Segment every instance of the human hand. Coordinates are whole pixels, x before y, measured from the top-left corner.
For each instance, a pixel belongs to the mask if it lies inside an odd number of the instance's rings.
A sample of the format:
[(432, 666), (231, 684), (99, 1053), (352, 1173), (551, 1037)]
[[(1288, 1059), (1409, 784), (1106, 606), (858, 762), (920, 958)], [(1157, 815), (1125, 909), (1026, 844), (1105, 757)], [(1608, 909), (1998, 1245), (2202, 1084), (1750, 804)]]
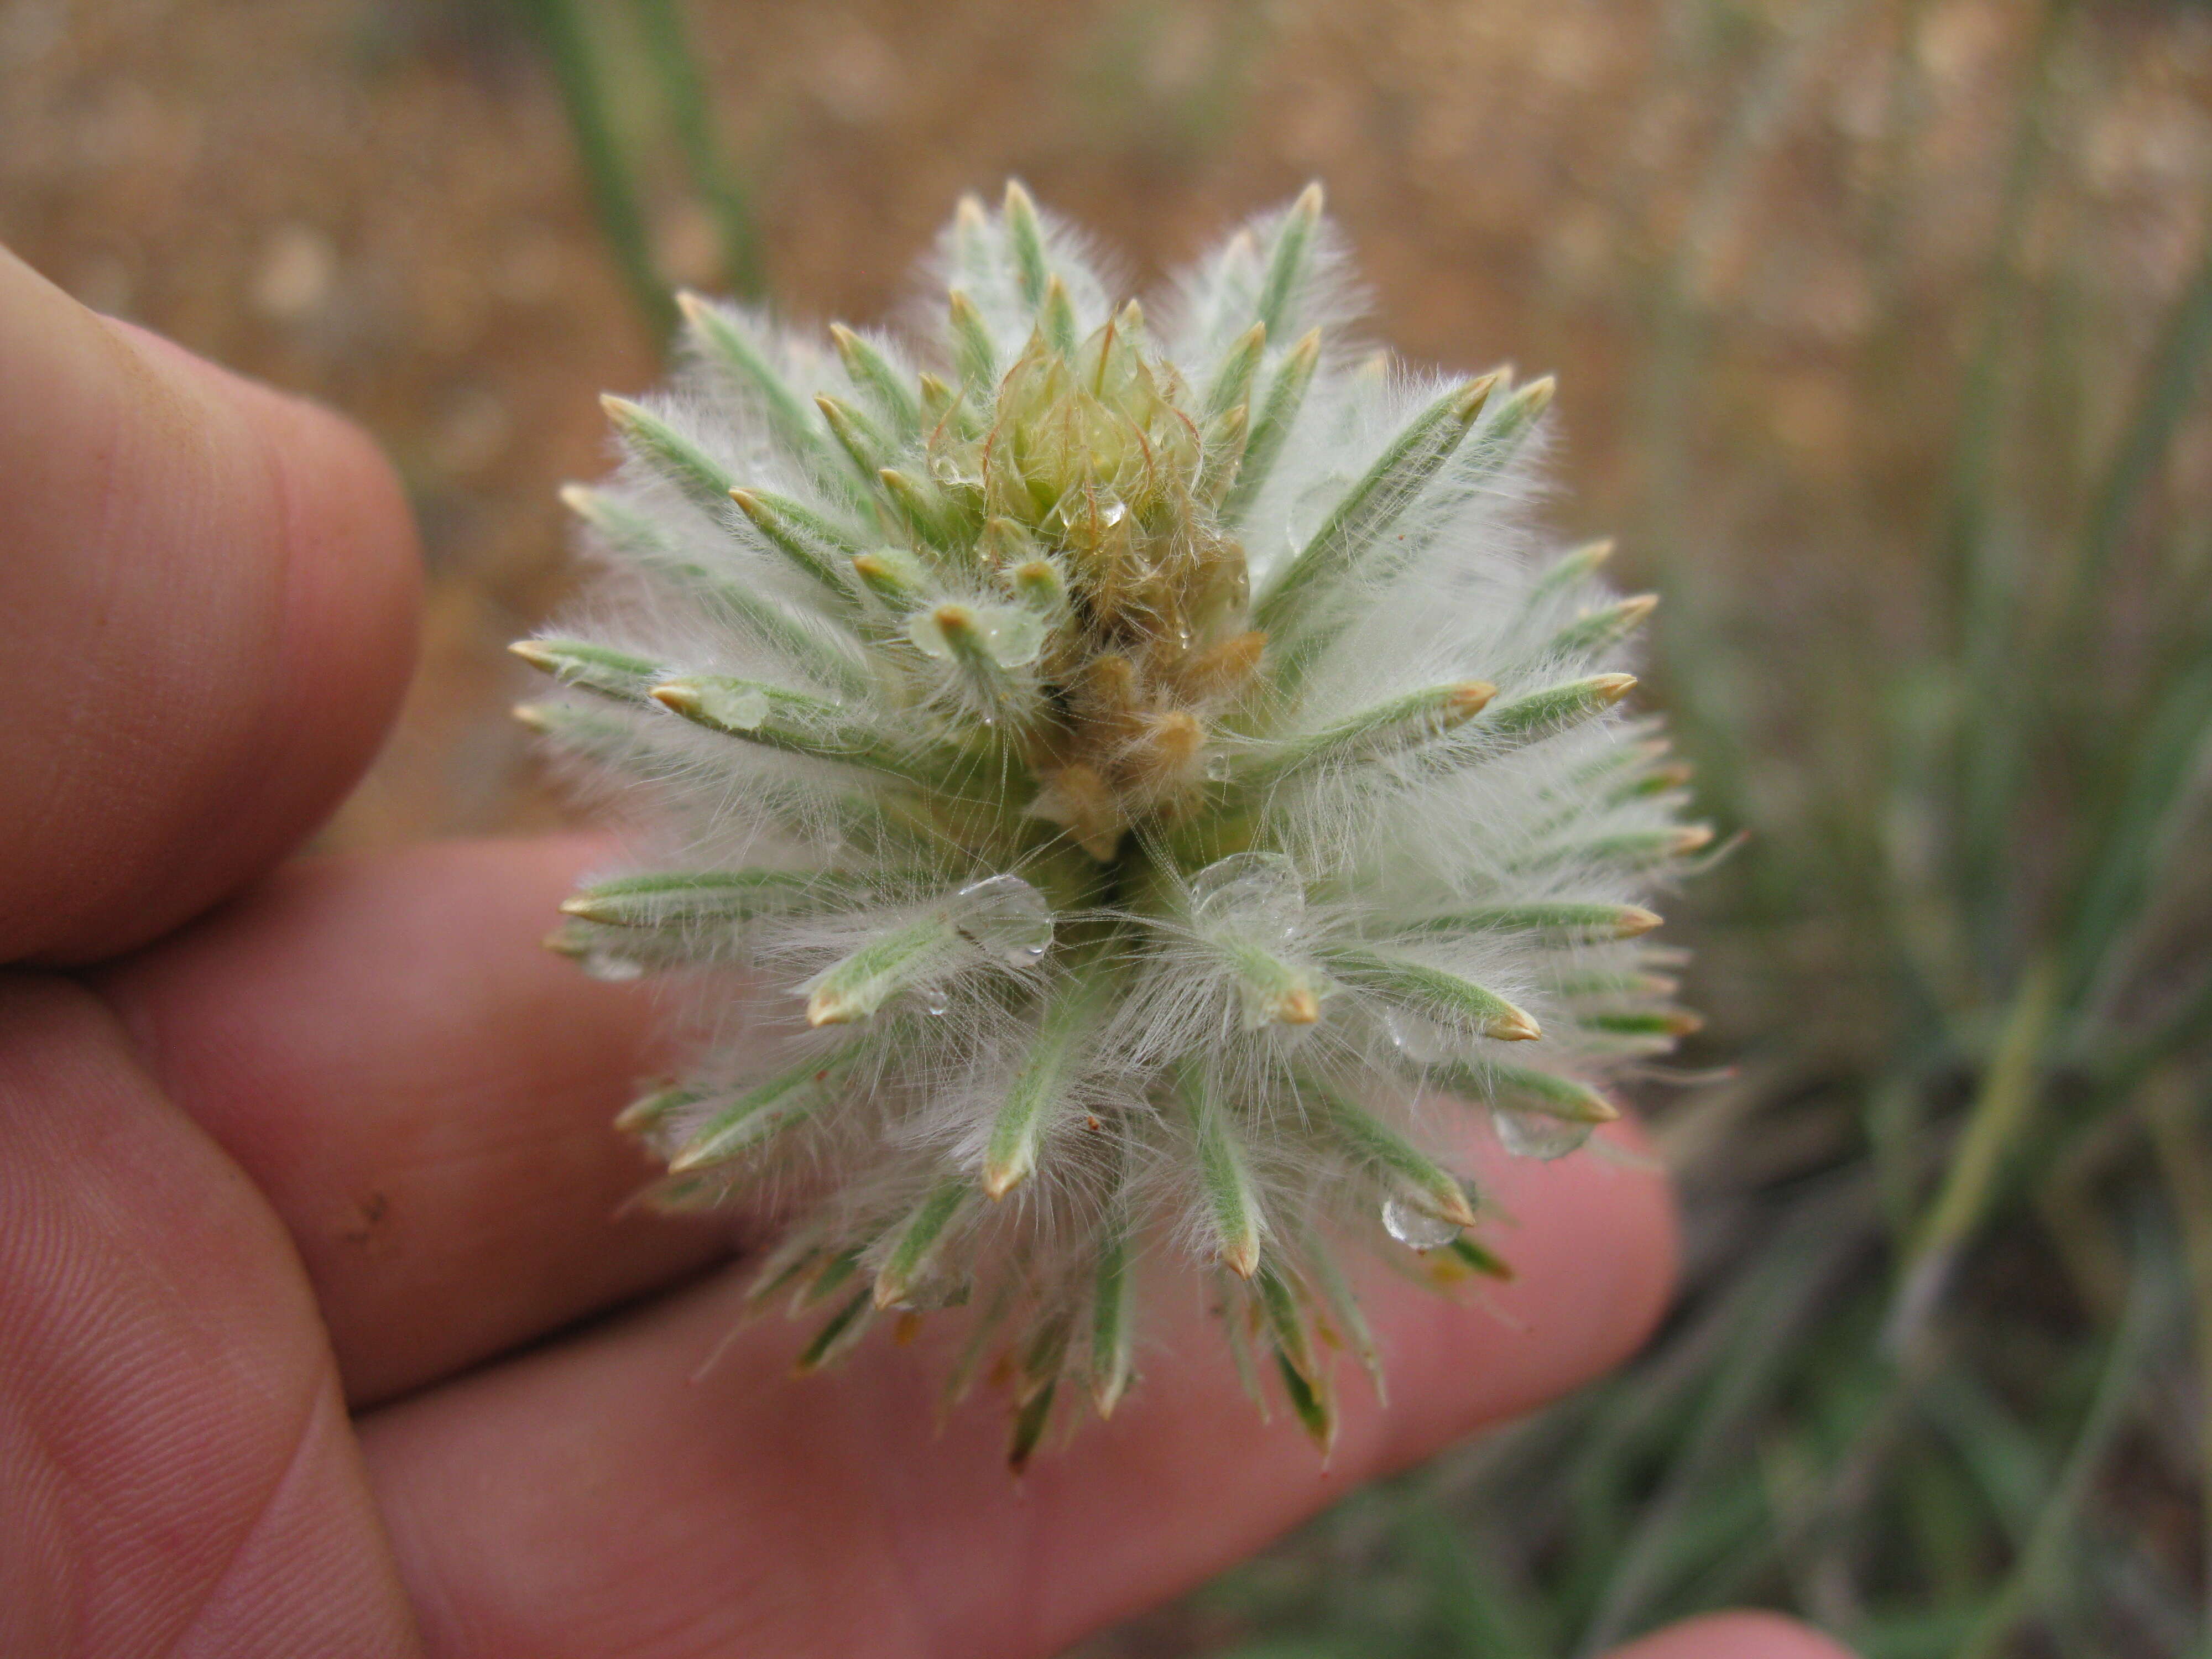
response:
[[(413, 533), (395, 482), (364, 438), (334, 416), (234, 379), (143, 332), (99, 319), (0, 252), (0, 960), (31, 964), (0, 972), (0, 1651), (11, 1656), (575, 1656), (1043, 1654), (1216, 1571), (1355, 1484), (1555, 1395), (1627, 1354), (1657, 1318), (1673, 1274), (1673, 1215), (1664, 1180), (1636, 1161), (1490, 1162), (1487, 1185), (1518, 1222), (1494, 1313), (1388, 1285), (1371, 1298), (1395, 1401), (1347, 1397), (1337, 1453), (1325, 1470), (1293, 1426), (1261, 1425), (1211, 1340), (1164, 1343), (1124, 1408), (1011, 1480), (997, 1413), (971, 1404), (936, 1433), (933, 1344), (867, 1346), (842, 1372), (799, 1384), (787, 1375), (803, 1330), (735, 1323), (724, 1228), (614, 1213), (648, 1171), (607, 1126), (647, 1058), (646, 994), (590, 981), (536, 947), (558, 901), (601, 851), (585, 840), (451, 846), (280, 865), (365, 765), (404, 688), (418, 600)], [(1637, 1659), (1820, 1659), (1838, 1650), (1785, 1621), (1750, 1616), (1680, 1627), (1625, 1651)]]

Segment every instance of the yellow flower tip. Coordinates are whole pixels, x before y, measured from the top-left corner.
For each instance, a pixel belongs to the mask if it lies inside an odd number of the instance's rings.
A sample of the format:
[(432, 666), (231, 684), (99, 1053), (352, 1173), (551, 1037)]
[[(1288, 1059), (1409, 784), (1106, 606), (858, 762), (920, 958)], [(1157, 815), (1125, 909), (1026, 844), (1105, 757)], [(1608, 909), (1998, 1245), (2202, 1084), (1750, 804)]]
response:
[(1670, 850), (1675, 856), (1682, 856), (1699, 851), (1711, 843), (1714, 837), (1714, 831), (1710, 825), (1699, 823), (1682, 826), (1674, 833)]
[(1533, 419), (1548, 407), (1556, 392), (1556, 381), (1552, 376), (1544, 376), (1522, 386), (1516, 395), (1526, 403), (1528, 418)]
[(1493, 371), (1474, 380), (1462, 389), (1452, 409), (1452, 417), (1462, 425), (1472, 423), (1480, 414), (1502, 377), (1504, 371)]
[(964, 290), (957, 288), (948, 290), (948, 310), (955, 319), (972, 319), (978, 314), (975, 307)]
[(964, 231), (981, 228), (986, 218), (986, 210), (980, 198), (972, 192), (964, 192), (958, 199), (955, 210), (956, 219), (961, 229)]
[(1642, 936), (1662, 926), (1663, 919), (1657, 914), (1642, 907), (1628, 906), (1622, 908), (1615, 930), (1615, 938), (1623, 939)]
[(563, 900), (556, 906), (561, 914), (589, 921), (600, 921), (604, 919), (600, 902), (586, 895), (575, 895)]
[(1638, 683), (1636, 677), (1621, 672), (1595, 676), (1589, 683), (1593, 691), (1608, 705), (1618, 703), (1633, 690)]
[(543, 734), (550, 730), (551, 723), (544, 708), (539, 705), (525, 703), (514, 705), (510, 710), (510, 716), (530, 731)]
[(1255, 1276), (1260, 1262), (1261, 1251), (1257, 1236), (1249, 1236), (1244, 1238), (1224, 1245), (1220, 1258), (1222, 1264), (1241, 1279), (1250, 1280)]
[(1509, 1006), (1508, 1010), (1489, 1024), (1486, 1035), (1501, 1041), (1539, 1041), (1542, 1034), (1538, 1022), (1523, 1010)]
[(981, 1187), (987, 1197), (994, 1201), (1001, 1200), (1025, 1180), (1029, 1173), (1027, 1166), (1013, 1164), (990, 1163), (986, 1164), (981, 1179)]
[(641, 406), (633, 401), (610, 392), (602, 394), (600, 399), (602, 409), (612, 422), (621, 428), (627, 429), (635, 424), (639, 416), (643, 413)]
[(671, 682), (653, 687), (647, 694), (650, 700), (678, 714), (688, 715), (696, 712), (702, 706), (699, 689), (684, 682)]
[(556, 660), (552, 654), (545, 650), (540, 642), (533, 640), (524, 640), (512, 642), (507, 647), (508, 651), (532, 666), (548, 672), (554, 672)]
[(1608, 1097), (1595, 1090), (1588, 1091), (1587, 1102), (1589, 1111), (1585, 1121), (1597, 1124), (1613, 1121), (1621, 1118), (1621, 1109)]
[(1102, 1422), (1110, 1420), (1122, 1395), (1123, 1389), (1120, 1382), (1103, 1382), (1093, 1389), (1093, 1403), (1097, 1414)]
[(1115, 319), (1115, 325), (1122, 333), (1133, 333), (1142, 329), (1145, 321), (1144, 313), (1138, 300), (1133, 296), (1126, 303)]
[(1310, 221), (1317, 220), (1323, 210), (1325, 204), (1325, 193), (1322, 181), (1316, 179), (1309, 183), (1301, 192), (1293, 207), (1293, 213)]
[(865, 1018), (867, 1011), (858, 1005), (847, 993), (831, 987), (823, 987), (810, 995), (805, 1007), (805, 1018), (810, 1027), (818, 1029), (826, 1025), (855, 1024)]
[(557, 928), (544, 936), (541, 942), (542, 947), (551, 953), (574, 959), (580, 959), (586, 954), (588, 947), (565, 928)]
[(1289, 362), (1296, 363), (1299, 373), (1304, 373), (1319, 356), (1322, 341), (1322, 332), (1319, 326), (1310, 330), (1295, 343), (1289, 355)]
[(1493, 684), (1480, 681), (1462, 682), (1451, 688), (1443, 711), (1447, 722), (1456, 725), (1474, 717), (1492, 702), (1498, 690)]
[(709, 307), (708, 302), (696, 292), (687, 288), (678, 289), (673, 298), (679, 312), (686, 322), (696, 325)]
[(1004, 198), (1004, 210), (1009, 216), (1032, 215), (1036, 212), (1035, 202), (1018, 179), (1008, 179)]
[(1705, 1022), (1702, 1015), (1690, 1010), (1680, 1010), (1671, 1014), (1667, 1022), (1666, 1030), (1670, 1036), (1681, 1037), (1692, 1035), (1703, 1029)]
[(580, 518), (590, 519), (593, 516), (598, 501), (597, 494), (586, 485), (577, 483), (570, 483), (561, 486), (557, 496), (566, 508)]
[(1655, 611), (1659, 603), (1659, 596), (1656, 593), (1646, 593), (1631, 597), (1620, 603), (1619, 611), (1624, 622), (1631, 625), (1639, 624)]
[(1275, 1018), (1279, 1023), (1289, 1025), (1310, 1025), (1318, 1022), (1320, 1016), (1320, 998), (1311, 988), (1300, 987), (1284, 993), (1276, 1001)]
[(1616, 543), (1613, 538), (1601, 538), (1589, 544), (1580, 550), (1579, 556), (1586, 562), (1589, 568), (1594, 569), (1606, 563), (1616, 550)]

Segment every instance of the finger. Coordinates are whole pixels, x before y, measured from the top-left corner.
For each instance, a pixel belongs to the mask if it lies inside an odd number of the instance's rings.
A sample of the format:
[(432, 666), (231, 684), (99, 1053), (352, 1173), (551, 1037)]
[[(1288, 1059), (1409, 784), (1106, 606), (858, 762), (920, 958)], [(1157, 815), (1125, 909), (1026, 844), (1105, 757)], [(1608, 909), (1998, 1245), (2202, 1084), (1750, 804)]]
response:
[(746, 1329), (703, 1377), (699, 1370), (736, 1316), (729, 1285), (706, 1285), (566, 1344), (480, 1373), (366, 1419), (363, 1447), (432, 1654), (493, 1659), (551, 1652), (618, 1652), (639, 1659), (717, 1652), (1038, 1656), (1207, 1576), (1364, 1480), (1562, 1391), (1625, 1356), (1656, 1320), (1671, 1279), (1674, 1236), (1667, 1186), (1657, 1174), (1584, 1155), (1547, 1166), (1492, 1159), (1491, 1185), (1520, 1221), (1510, 1244), (1520, 1276), (1488, 1307), (1455, 1304), (1392, 1279), (1370, 1297), (1394, 1390), (1388, 1412), (1347, 1384), (1340, 1442), (1326, 1468), (1291, 1424), (1261, 1424), (1202, 1317), (1181, 1321), (1138, 1392), (1108, 1424), (1084, 1425), (1064, 1452), (1042, 1455), (1019, 1483), (1005, 1472), (1002, 1413), (980, 1401), (956, 1411), (941, 1436), (933, 1423), (943, 1353), (872, 1341), (844, 1372), (799, 1382), (787, 1375), (799, 1337), (781, 1324)]
[(0, 606), (10, 638), (0, 670), (0, 959), (93, 960), (162, 933), (272, 862), (320, 822), (380, 742), (411, 667), (418, 575), (415, 536), (395, 478), (364, 435), (335, 416), (229, 375), (144, 332), (95, 316), (0, 249)]
[(246, 1181), (133, 1064), (117, 1024), (82, 989), (40, 976), (0, 976), (0, 1653), (120, 1659), (156, 1656), (404, 1656), (419, 1651), (362, 1474), (307, 1290), (279, 1225)]
[(196, 927), (98, 977), (164, 1086), (252, 1177), (293, 1236), (327, 1322), (349, 1398), (359, 1406), (421, 1384), (650, 1287), (726, 1252), (729, 1225), (617, 1213), (653, 1171), (611, 1122), (647, 1066), (647, 992), (594, 982), (538, 944), (581, 872), (606, 854), (602, 843), (574, 839), (431, 846), (379, 857), (307, 860), (290, 866)]
[(1850, 1652), (1829, 1638), (1794, 1620), (1767, 1613), (1745, 1612), (1711, 1615), (1676, 1625), (1613, 1651), (1608, 1659), (1852, 1659)]

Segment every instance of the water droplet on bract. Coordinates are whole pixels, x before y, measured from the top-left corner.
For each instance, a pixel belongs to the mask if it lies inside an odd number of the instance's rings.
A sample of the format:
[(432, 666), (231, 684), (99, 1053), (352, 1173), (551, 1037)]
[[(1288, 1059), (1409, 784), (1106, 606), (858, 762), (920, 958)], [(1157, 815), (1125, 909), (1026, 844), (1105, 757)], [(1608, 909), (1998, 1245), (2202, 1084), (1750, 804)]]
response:
[(713, 699), (708, 711), (717, 722), (726, 726), (746, 731), (757, 730), (765, 720), (771, 707), (767, 694), (757, 689), (748, 688), (717, 696)]
[(1409, 1061), (1419, 1066), (1441, 1063), (1453, 1057), (1454, 1045), (1449, 1035), (1430, 1019), (1401, 1009), (1386, 1008), (1382, 1016), (1383, 1026), (1393, 1045)]
[(1101, 522), (1109, 526), (1120, 524), (1127, 515), (1127, 507), (1121, 501), (1116, 500), (1108, 503), (1100, 514)]
[(1291, 860), (1278, 852), (1248, 852), (1233, 854), (1200, 869), (1191, 879), (1194, 919), (1201, 925), (1228, 927), (1267, 942), (1285, 941), (1294, 935), (1304, 918), (1304, 897), (1302, 879)]
[(923, 1001), (925, 1012), (931, 1017), (940, 1018), (945, 1015), (949, 1009), (949, 998), (941, 988), (932, 988), (924, 993)]
[(926, 1261), (908, 1281), (893, 1307), (902, 1312), (933, 1311), (964, 1304), (969, 1300), (971, 1288), (969, 1280), (940, 1267), (933, 1261)]
[(1589, 1137), (1595, 1126), (1552, 1117), (1547, 1115), (1493, 1108), (1492, 1116), (1499, 1140), (1506, 1151), (1515, 1156), (1547, 1161), (1565, 1156), (1579, 1148)]
[(1395, 1197), (1385, 1201), (1382, 1207), (1382, 1225), (1395, 1241), (1413, 1249), (1424, 1252), (1446, 1246), (1461, 1234), (1459, 1226), (1426, 1213)]
[(1042, 650), (1047, 631), (1044, 620), (1030, 610), (1017, 607), (994, 607), (980, 617), (986, 651), (999, 665), (1011, 669), (1034, 662)]
[(608, 982), (623, 982), (638, 980), (647, 972), (646, 964), (635, 958), (605, 950), (592, 950), (581, 958), (580, 965), (584, 974), (595, 980)]
[(978, 948), (1008, 966), (1018, 969), (1033, 967), (1051, 945), (1054, 930), (1051, 911), (1042, 893), (1019, 877), (1008, 874), (987, 878), (962, 888), (952, 901), (949, 916), (958, 931)]
[(1217, 751), (1207, 756), (1204, 764), (1204, 775), (1209, 782), (1227, 782), (1233, 775), (1233, 763), (1231, 757), (1225, 753)]

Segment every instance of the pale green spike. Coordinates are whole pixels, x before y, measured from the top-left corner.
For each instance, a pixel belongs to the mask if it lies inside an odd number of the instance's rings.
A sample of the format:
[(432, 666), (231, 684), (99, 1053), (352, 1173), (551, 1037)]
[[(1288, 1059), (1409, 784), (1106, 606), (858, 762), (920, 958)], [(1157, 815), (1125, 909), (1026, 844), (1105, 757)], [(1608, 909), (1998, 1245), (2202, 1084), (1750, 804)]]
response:
[(826, 1093), (851, 1066), (851, 1054), (843, 1052), (828, 1057), (814, 1056), (739, 1094), (699, 1123), (668, 1163), (672, 1173), (681, 1174), (728, 1162), (748, 1152), (811, 1115), (824, 1103)]
[(1255, 422), (1252, 423), (1237, 475), (1221, 508), (1225, 522), (1240, 524), (1270, 475), (1298, 414), (1319, 361), (1322, 336), (1317, 328), (1299, 339), (1276, 370)]
[(1060, 1103), (1082, 1041), (1111, 998), (1114, 991), (1111, 964), (1096, 963), (1073, 974), (1047, 997), (1036, 1036), (1006, 1089), (1005, 1099), (994, 1120), (984, 1152), (981, 1178), (984, 1192), (996, 1200), (1030, 1177), (1056, 1106)]
[(560, 906), (562, 913), (605, 926), (653, 928), (705, 921), (742, 921), (769, 915), (786, 915), (849, 902), (855, 895), (880, 890), (880, 878), (862, 878), (817, 871), (713, 870), (690, 872), (659, 872), (615, 878), (587, 886)]
[(641, 1136), (656, 1127), (674, 1111), (697, 1103), (704, 1097), (693, 1089), (678, 1087), (653, 1091), (631, 1102), (616, 1117), (612, 1126), (620, 1133)]
[(900, 447), (868, 416), (854, 406), (824, 392), (814, 399), (838, 445), (862, 477), (872, 482), (878, 480), (882, 471), (896, 458)]
[(997, 380), (997, 346), (981, 314), (964, 292), (955, 288), (949, 295), (949, 323), (952, 345), (951, 356), (965, 386), (973, 396), (987, 397)]
[(1326, 1459), (1332, 1449), (1338, 1422), (1333, 1402), (1325, 1382), (1304, 1376), (1291, 1358), (1279, 1349), (1276, 1355), (1279, 1370), (1287, 1399), (1302, 1426)]
[(511, 711), (514, 718), (540, 738), (565, 752), (608, 766), (638, 767), (647, 760), (665, 759), (665, 755), (637, 725), (611, 713), (561, 703), (518, 705)]
[(1524, 597), (1523, 610), (1533, 610), (1576, 588), (1592, 577), (1613, 553), (1616, 543), (1611, 538), (1598, 538), (1568, 550), (1540, 573)]
[(832, 324), (830, 331), (842, 362), (852, 380), (860, 387), (896, 435), (910, 439), (922, 428), (922, 410), (916, 388), (908, 385), (904, 375), (872, 341), (842, 324)]
[(1340, 1334), (1368, 1376), (1378, 1403), (1387, 1403), (1387, 1389), (1379, 1346), (1358, 1305), (1358, 1300), (1333, 1252), (1324, 1243), (1310, 1236), (1303, 1241), (1305, 1257), (1310, 1261), (1331, 1316), (1340, 1328)]
[(908, 1291), (929, 1267), (936, 1249), (946, 1231), (974, 1194), (974, 1188), (964, 1181), (945, 1182), (932, 1191), (907, 1218), (874, 1280), (873, 1297), (878, 1310), (890, 1310), (906, 1299)]
[(1297, 1293), (1275, 1265), (1263, 1264), (1252, 1280), (1251, 1291), (1264, 1324), (1278, 1352), (1302, 1376), (1310, 1382), (1320, 1375), (1317, 1358)]
[(1265, 348), (1267, 331), (1264, 324), (1256, 324), (1234, 342), (1217, 369), (1208, 392), (1205, 413), (1208, 421), (1218, 420), (1233, 409), (1248, 404)]
[(1004, 200), (1004, 223), (1017, 286), (1024, 303), (1035, 309), (1043, 303), (1051, 276), (1043, 228), (1033, 200), (1018, 181), (1008, 180)]
[(925, 783), (935, 775), (921, 757), (888, 741), (877, 731), (845, 715), (837, 705), (763, 683), (716, 677), (695, 676), (657, 684), (648, 695), (653, 702), (694, 723), (745, 741), (823, 761), (857, 766)]
[(1096, 1407), (1102, 1419), (1110, 1418), (1127, 1390), (1133, 1373), (1135, 1299), (1129, 1233), (1125, 1218), (1117, 1207), (1110, 1211), (1102, 1227), (1097, 1267), (1094, 1279), (1091, 1341), (1089, 1352), (1091, 1387)]
[(1240, 403), (1206, 423), (1204, 438), (1204, 459), (1196, 492), (1200, 500), (1213, 505), (1224, 501), (1234, 482), (1249, 437), (1249, 409)]
[(539, 638), (513, 642), (510, 652), (564, 684), (621, 702), (637, 703), (649, 694), (651, 688), (665, 677), (661, 664), (582, 641), (553, 638)]
[[(1311, 610), (1350, 574), (1416, 501), (1474, 426), (1496, 380), (1487, 376), (1448, 391), (1407, 427), (1338, 503), (1306, 544), (1290, 560), (1255, 607), (1255, 622), (1278, 641), (1289, 640), (1310, 617)], [(1279, 667), (1278, 682), (1289, 680), (1300, 651), (1293, 642)]]
[(1262, 787), (1306, 769), (1369, 760), (1413, 748), (1455, 730), (1481, 713), (1490, 703), (1497, 689), (1485, 681), (1462, 681), (1422, 690), (1392, 698), (1317, 732), (1286, 740), (1237, 769), (1235, 781), (1249, 787)]
[(727, 498), (738, 482), (733, 475), (665, 421), (638, 404), (606, 393), (600, 401), (612, 424), (634, 453), (711, 517), (725, 517)]
[(1511, 1109), (1528, 1111), (1567, 1121), (1595, 1125), (1613, 1121), (1621, 1115), (1618, 1108), (1597, 1090), (1578, 1080), (1535, 1068), (1488, 1062), (1480, 1064), (1449, 1062), (1426, 1067), (1429, 1079), (1436, 1085), (1454, 1093)]
[(842, 574), (860, 548), (849, 534), (799, 502), (769, 492), (734, 487), (728, 491), (729, 497), (771, 546), (821, 586), (843, 597), (852, 592)]
[(878, 475), (878, 482), (912, 530), (932, 549), (946, 555), (966, 550), (969, 538), (963, 535), (957, 510), (951, 498), (931, 481), (900, 469), (884, 468)]
[(1306, 1077), (1301, 1085), (1316, 1102), (1326, 1128), (1352, 1157), (1382, 1176), (1393, 1189), (1423, 1212), (1462, 1227), (1474, 1225), (1476, 1218), (1461, 1182), (1344, 1093)]
[(1048, 559), (1037, 556), (1012, 567), (1007, 573), (1008, 582), (1018, 599), (1042, 617), (1049, 620), (1062, 617), (1069, 609), (1069, 588), (1058, 566)]
[(1039, 311), (1039, 329), (1048, 346), (1063, 359), (1073, 362), (1079, 348), (1079, 324), (1068, 289), (1056, 272), (1048, 280)]
[(1364, 947), (1330, 946), (1322, 955), (1331, 969), (1396, 1000), (1431, 1006), (1453, 1021), (1465, 1023), (1485, 1036), (1500, 1041), (1534, 1041), (1542, 1036), (1535, 1019), (1510, 1001), (1458, 975), (1427, 964), (1391, 957)]
[(1714, 833), (1708, 824), (1691, 823), (1644, 830), (1629, 831), (1547, 848), (1531, 857), (1514, 861), (1516, 868), (1542, 868), (1570, 864), (1601, 865), (1642, 869), (1656, 868), (1698, 852), (1711, 843)]
[(1639, 1011), (1597, 1012), (1577, 1015), (1575, 1023), (1583, 1030), (1616, 1036), (1661, 1037), (1672, 1041), (1694, 1033), (1703, 1028), (1703, 1018), (1690, 1010), (1668, 1007)]
[(1606, 713), (1626, 696), (1638, 683), (1632, 676), (1611, 672), (1569, 682), (1491, 707), (1479, 724), (1462, 733), (1464, 739), (1479, 744), (1485, 757), (1542, 741)]
[(850, 561), (853, 570), (866, 587), (894, 611), (902, 613), (924, 603), (932, 590), (928, 569), (918, 557), (902, 549), (884, 547), (856, 556)]
[(1314, 181), (1304, 190), (1284, 220), (1273, 246), (1255, 308), (1260, 323), (1269, 333), (1279, 333), (1287, 323), (1291, 303), (1304, 279), (1313, 250), (1324, 200), (1322, 185)]
[(580, 485), (569, 485), (560, 493), (565, 504), (615, 547), (647, 567), (668, 575), (732, 616), (796, 667), (850, 696), (863, 695), (868, 684), (864, 665), (857, 656), (825, 633), (799, 623), (775, 603), (690, 558), (648, 518)]
[(805, 1016), (811, 1027), (857, 1023), (871, 1018), (890, 998), (937, 973), (962, 949), (961, 936), (946, 914), (933, 909), (879, 933), (799, 988), (806, 996)]
[(1412, 926), (1421, 931), (1437, 933), (1492, 932), (1537, 933), (1566, 940), (1626, 939), (1648, 933), (1662, 924), (1660, 916), (1641, 906), (1571, 902), (1568, 902), (1477, 907), (1425, 920)]
[(1588, 612), (1557, 632), (1543, 648), (1543, 654), (1562, 656), (1595, 654), (1618, 644), (1642, 625), (1659, 603), (1656, 593), (1632, 596)]
[(1212, 941), (1237, 974), (1245, 1030), (1256, 1030), (1273, 1023), (1293, 1027), (1313, 1025), (1321, 1018), (1321, 1003), (1332, 988), (1326, 979), (1306, 965), (1281, 956), (1239, 934), (1227, 934)]
[(815, 416), (800, 397), (771, 366), (765, 353), (729, 315), (692, 293), (679, 293), (677, 301), (705, 355), (726, 368), (757, 396), (772, 432), (786, 449), (814, 467), (826, 463), (840, 472), (845, 470), (844, 461), (824, 436)]
[(877, 1312), (869, 1291), (864, 1288), (842, 1304), (823, 1325), (794, 1363), (794, 1371), (803, 1376), (824, 1368), (855, 1346), (875, 1317)]
[(1024, 1472), (1047, 1429), (1056, 1394), (1058, 1378), (1056, 1374), (1019, 1401), (1010, 1435), (1007, 1462), (1010, 1471), (1017, 1475)]
[(1227, 1107), (1204, 1082), (1198, 1065), (1186, 1064), (1184, 1087), (1194, 1120), (1198, 1169), (1208, 1226), (1219, 1261), (1243, 1279), (1250, 1280), (1261, 1265), (1262, 1222), (1260, 1202)]
[(860, 1271), (864, 1246), (855, 1245), (839, 1250), (818, 1271), (811, 1279), (799, 1287), (793, 1297), (793, 1310), (795, 1313), (821, 1304), (852, 1280)]

